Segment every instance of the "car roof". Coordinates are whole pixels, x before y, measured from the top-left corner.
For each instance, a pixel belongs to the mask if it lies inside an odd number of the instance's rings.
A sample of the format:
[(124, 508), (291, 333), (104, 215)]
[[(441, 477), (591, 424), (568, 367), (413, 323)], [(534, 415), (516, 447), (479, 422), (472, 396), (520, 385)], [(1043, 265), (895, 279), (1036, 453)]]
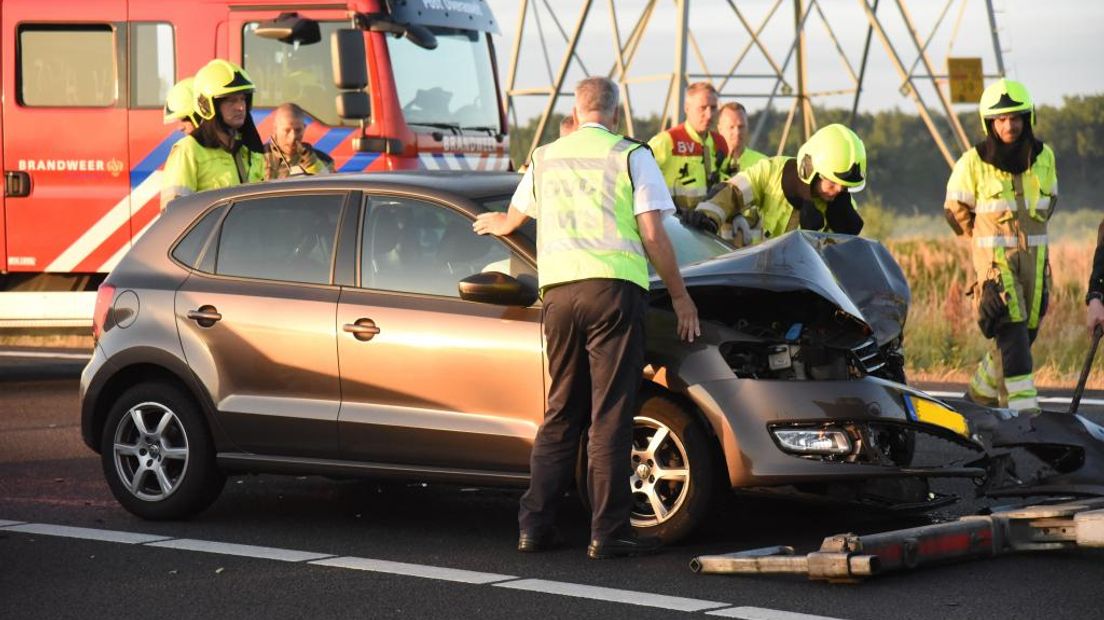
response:
[(446, 194), (471, 200), (512, 195), (522, 176), (512, 172), (446, 171), (389, 171), (292, 177), (275, 181), (236, 186), (232, 188), (200, 193), (205, 204), (245, 196), (292, 191), (329, 190), (394, 191), (417, 194)]

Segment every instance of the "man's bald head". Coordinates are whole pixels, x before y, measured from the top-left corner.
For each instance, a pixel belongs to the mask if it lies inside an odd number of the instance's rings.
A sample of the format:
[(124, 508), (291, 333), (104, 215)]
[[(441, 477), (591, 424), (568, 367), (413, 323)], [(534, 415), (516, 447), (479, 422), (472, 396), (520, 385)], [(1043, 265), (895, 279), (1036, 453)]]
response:
[(302, 142), (307, 116), (306, 112), (299, 106), (293, 103), (284, 103), (276, 108), (273, 113), (273, 127), (272, 138), (275, 144), (286, 154), (290, 154), (296, 151)]

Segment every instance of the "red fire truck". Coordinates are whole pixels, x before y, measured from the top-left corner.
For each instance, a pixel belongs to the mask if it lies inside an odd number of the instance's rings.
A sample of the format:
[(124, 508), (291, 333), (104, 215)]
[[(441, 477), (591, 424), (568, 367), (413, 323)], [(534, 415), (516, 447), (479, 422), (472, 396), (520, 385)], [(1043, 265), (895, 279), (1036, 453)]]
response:
[[(159, 213), (160, 171), (172, 145), (181, 135), (162, 124), (162, 106), (169, 87), (218, 56), (241, 64), (255, 81), (254, 117), (263, 139), (271, 132), (270, 111), (282, 102), (295, 101), (312, 115), (305, 139), (332, 156), (339, 171), (418, 169), (508, 170), (507, 130), (492, 38), (499, 28), (485, 0), (191, 0), (5, 0), (0, 7), (0, 76), (3, 92), (0, 129), (6, 191), (0, 201), (0, 327), (90, 325), (96, 286)], [(370, 117), (360, 122), (338, 117), (331, 67), (332, 32), (353, 27), (362, 31)], [(273, 24), (318, 27), (317, 42), (273, 38)]]

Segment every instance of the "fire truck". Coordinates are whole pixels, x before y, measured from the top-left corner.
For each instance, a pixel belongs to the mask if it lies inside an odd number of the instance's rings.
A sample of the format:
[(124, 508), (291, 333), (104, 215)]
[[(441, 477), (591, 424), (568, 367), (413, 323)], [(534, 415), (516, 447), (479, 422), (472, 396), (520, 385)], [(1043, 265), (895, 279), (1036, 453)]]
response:
[[(5, 185), (0, 204), (0, 327), (90, 326), (96, 287), (160, 212), (161, 171), (171, 147), (183, 135), (162, 124), (162, 106), (169, 87), (217, 57), (241, 64), (256, 83), (253, 116), (263, 140), (271, 133), (271, 110), (283, 102), (296, 102), (312, 116), (304, 139), (333, 157), (338, 172), (408, 169), (509, 170), (507, 127), (492, 38), (499, 28), (485, 0), (300, 0), (288, 3), (275, 0), (5, 0), (0, 6), (0, 78), (3, 90), (0, 129)], [(360, 100), (339, 88), (337, 72), (355, 75), (359, 63), (363, 84), (351, 84)], [(350, 64), (347, 52), (333, 49), (354, 34), (362, 60)], [(359, 120), (342, 108), (363, 100)]]

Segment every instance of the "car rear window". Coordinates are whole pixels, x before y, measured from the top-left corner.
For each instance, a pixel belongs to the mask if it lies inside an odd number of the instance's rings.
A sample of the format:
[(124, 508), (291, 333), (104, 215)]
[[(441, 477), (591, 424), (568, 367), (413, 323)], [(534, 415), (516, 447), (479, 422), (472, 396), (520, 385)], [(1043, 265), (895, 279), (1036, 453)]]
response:
[(220, 275), (329, 285), (338, 223), (345, 197), (342, 193), (313, 195), (300, 194), (257, 198), (235, 202), (224, 220), (219, 238), (215, 272)]

